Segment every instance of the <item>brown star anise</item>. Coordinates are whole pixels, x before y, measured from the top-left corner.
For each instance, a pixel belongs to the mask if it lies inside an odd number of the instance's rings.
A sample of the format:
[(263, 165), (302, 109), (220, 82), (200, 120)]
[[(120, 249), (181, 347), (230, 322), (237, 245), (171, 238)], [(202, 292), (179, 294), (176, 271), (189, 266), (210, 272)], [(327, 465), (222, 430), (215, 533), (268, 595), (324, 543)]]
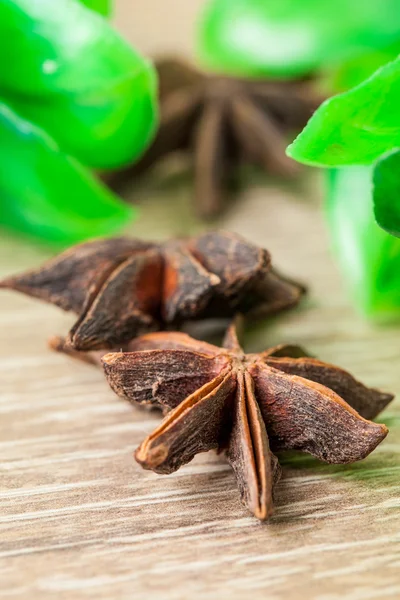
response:
[(117, 192), (122, 193), (126, 183), (145, 171), (161, 158), (175, 151), (188, 151), (193, 157), (195, 176), (195, 205), (198, 213), (205, 218), (214, 216), (223, 210), (225, 191), (236, 179), (239, 163), (245, 161), (256, 164), (271, 173), (290, 178), (298, 172), (298, 165), (284, 154), (289, 131), (303, 128), (322, 99), (314, 93), (311, 81), (273, 81), (242, 79), (201, 73), (180, 60), (161, 60), (155, 64), (159, 73), (161, 117), (158, 133), (153, 143), (140, 161), (134, 165), (105, 177), (108, 184)]
[(248, 243), (237, 235), (223, 232), (214, 232), (187, 239), (169, 241), (157, 244), (126, 238), (103, 239), (81, 244), (72, 248), (46, 263), (40, 268), (0, 282), (0, 287), (13, 289), (56, 305), (79, 315), (66, 340), (75, 350), (83, 350), (118, 347), (144, 332), (178, 325), (184, 321), (208, 318), (229, 318), (237, 312), (257, 316), (269, 314), (296, 305), (304, 290), (301, 286), (276, 274), (271, 268), (269, 252)]
[(183, 333), (153, 333), (134, 340), (130, 346), (132, 352), (106, 354), (102, 359), (108, 381), (116, 393), (134, 403), (159, 406), (169, 412), (159, 427), (145, 439), (135, 453), (136, 460), (145, 468), (163, 474), (170, 473), (192, 460), (197, 453), (215, 449), (225, 453), (235, 473), (242, 500), (251, 512), (261, 520), (267, 519), (273, 512), (273, 488), (280, 475), (280, 468), (274, 452), (285, 450), (301, 450), (329, 463), (348, 463), (365, 458), (388, 435), (386, 426), (366, 420), (375, 417), (394, 397), (366, 387), (340, 368), (309, 357), (300, 347), (282, 346), (257, 354), (245, 354), (237, 341), (235, 327), (231, 326), (227, 333), (223, 349), (194, 339)]

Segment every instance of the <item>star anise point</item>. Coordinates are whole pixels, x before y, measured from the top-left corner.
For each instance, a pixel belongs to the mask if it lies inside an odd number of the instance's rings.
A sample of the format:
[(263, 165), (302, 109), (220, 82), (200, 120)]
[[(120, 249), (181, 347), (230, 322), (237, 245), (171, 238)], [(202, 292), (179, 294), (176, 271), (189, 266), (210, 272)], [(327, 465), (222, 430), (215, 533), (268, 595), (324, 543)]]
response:
[(299, 172), (299, 165), (285, 155), (288, 134), (294, 129), (301, 130), (322, 100), (313, 88), (313, 81), (273, 81), (235, 78), (224, 75), (208, 74), (198, 71), (182, 61), (166, 59), (155, 62), (159, 74), (161, 115), (158, 133), (153, 143), (140, 161), (132, 166), (108, 176), (106, 180), (112, 188), (119, 192), (123, 191), (126, 182), (146, 170), (163, 157), (178, 151), (188, 151), (193, 157), (195, 184), (194, 198), (198, 214), (207, 219), (212, 218), (221, 212), (226, 204), (227, 192), (237, 178), (238, 167), (242, 161), (256, 164), (273, 174), (291, 178)]
[(84, 243), (72, 248), (33, 271), (3, 280), (0, 287), (12, 289), (54, 304), (65, 310), (76, 312), (78, 317), (64, 343), (79, 351), (114, 348), (129, 343), (135, 336), (166, 327), (176, 327), (187, 321), (209, 318), (228, 318), (239, 312), (250, 314), (255, 312), (272, 313), (296, 305), (304, 291), (301, 286), (276, 274), (270, 267), (270, 257), (268, 252), (244, 241), (239, 235), (223, 232), (209, 232), (196, 237), (159, 243), (152, 243), (126, 238), (100, 240)]
[[(273, 452), (285, 450), (303, 450), (326, 462), (343, 464), (365, 458), (388, 435), (386, 426), (366, 420), (359, 412), (372, 412), (372, 406), (380, 407), (380, 395), (386, 399), (388, 395), (366, 388), (345, 371), (305, 356), (299, 347), (287, 346), (288, 352), (301, 358), (283, 357), (284, 346), (259, 354), (244, 354), (237, 337), (235, 327), (228, 329), (223, 349), (206, 344), (205, 352), (201, 352), (203, 342), (172, 332), (165, 334), (151, 334), (135, 340), (135, 351), (108, 356), (104, 362), (106, 375), (113, 390), (133, 402), (150, 402), (169, 411), (160, 426), (141, 445), (134, 456), (143, 467), (161, 473), (170, 473), (191, 460), (195, 454), (212, 449), (225, 453), (235, 473), (243, 503), (262, 521), (270, 517), (273, 511), (273, 489), (280, 475), (278, 461)], [(351, 407), (354, 398), (359, 413)], [(158, 353), (148, 349), (158, 346)], [(135, 376), (141, 372), (141, 380)], [(335, 389), (343, 392), (341, 397)]]

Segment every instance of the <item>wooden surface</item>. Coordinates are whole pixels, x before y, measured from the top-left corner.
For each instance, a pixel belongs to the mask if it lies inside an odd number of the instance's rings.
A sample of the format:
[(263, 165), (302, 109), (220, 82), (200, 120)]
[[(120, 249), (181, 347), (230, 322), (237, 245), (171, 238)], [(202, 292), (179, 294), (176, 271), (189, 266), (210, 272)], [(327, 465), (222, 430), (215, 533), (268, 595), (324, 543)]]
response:
[[(191, 464), (168, 477), (142, 471), (132, 458), (132, 451), (159, 421), (159, 416), (132, 409), (108, 389), (101, 372), (47, 351), (46, 338), (54, 333), (64, 333), (73, 319), (54, 308), (5, 291), (0, 296), (0, 598), (22, 600), (87, 600), (203, 599), (302, 600), (364, 600), (400, 597), (400, 409), (398, 400), (381, 416), (391, 429), (387, 440), (365, 462), (345, 467), (328, 467), (300, 454), (284, 458), (284, 477), (278, 488), (276, 514), (268, 524), (260, 524), (241, 506), (231, 471), (222, 458), (211, 453), (197, 457)], [(267, 186), (253, 181), (220, 224), (272, 250), (274, 262), (283, 272), (301, 279), (311, 287), (309, 297), (298, 310), (250, 330), (244, 343), (250, 352), (281, 342), (298, 342), (322, 358), (345, 367), (367, 383), (400, 394), (400, 328), (377, 328), (363, 321), (351, 307), (327, 247), (328, 243), (319, 203), (320, 185), (315, 172), (301, 179), (296, 189), (272, 182)], [(182, 177), (167, 180), (154, 179), (131, 194), (143, 208), (131, 233), (158, 239), (200, 230), (190, 210), (190, 182)], [(0, 270), (2, 276), (40, 263), (51, 251), (0, 232)], [(149, 1), (139, 1), (139, 18)]]
[[(400, 598), (400, 531), (399, 464), (400, 442), (399, 403), (394, 403), (381, 418), (391, 427), (389, 437), (374, 454), (362, 463), (346, 467), (329, 467), (299, 455), (284, 459), (284, 477), (278, 488), (277, 512), (269, 524), (260, 524), (241, 506), (231, 471), (220, 456), (202, 455), (176, 474), (166, 477), (143, 471), (132, 459), (132, 451), (159, 421), (159, 416), (132, 409), (108, 390), (101, 372), (47, 351), (45, 341), (50, 334), (65, 332), (73, 317), (20, 295), (3, 292), (0, 297), (0, 457), (0, 598), (32, 600), (63, 599), (190, 599), (207, 598), (300, 599), (306, 597), (322, 600)], [(311, 286), (310, 296), (300, 309), (253, 329), (246, 338), (246, 347), (253, 351), (278, 342), (297, 341), (325, 359), (346, 367), (369, 384), (400, 393), (399, 329), (376, 329), (358, 317), (348, 303), (335, 268), (326, 250), (327, 240), (316, 197), (317, 181), (305, 179), (297, 192), (272, 185), (266, 188), (254, 184), (236, 203), (222, 224), (271, 249), (277, 265), (288, 274), (298, 276)], [(142, 215), (133, 232), (158, 238), (198, 230), (188, 205), (189, 184), (171, 181), (163, 192), (160, 183), (151, 184), (151, 200), (142, 204)], [(37, 264), (49, 253), (26, 242), (1, 235), (1, 270), (4, 275)]]

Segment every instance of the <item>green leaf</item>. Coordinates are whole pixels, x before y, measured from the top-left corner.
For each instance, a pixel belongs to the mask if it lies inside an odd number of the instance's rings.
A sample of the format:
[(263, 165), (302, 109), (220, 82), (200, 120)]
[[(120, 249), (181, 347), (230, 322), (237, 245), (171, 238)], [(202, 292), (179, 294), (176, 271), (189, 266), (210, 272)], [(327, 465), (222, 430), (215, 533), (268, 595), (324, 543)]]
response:
[(0, 73), (0, 93), (19, 113), (49, 132), (68, 153), (75, 156), (83, 163), (95, 168), (113, 168), (134, 160), (141, 154), (152, 137), (156, 123), (156, 79), (153, 67), (129, 46), (112, 28), (104, 18), (85, 7), (76, 0), (3, 0), (0, 4), (0, 62), (5, 65), (11, 62), (12, 68), (1, 68)]
[(21, 231), (62, 244), (71, 244), (86, 238), (107, 235), (119, 229), (130, 221), (134, 214), (133, 209), (122, 203), (102, 185), (95, 180), (91, 174), (74, 159), (61, 150), (55, 141), (35, 126), (23, 119), (5, 105), (0, 103), (0, 223)]
[(375, 166), (373, 176), (373, 196), (375, 216), (378, 223), (381, 227), (393, 235), (400, 236), (400, 150), (394, 152), (385, 156), (378, 161)]
[(356, 304), (370, 317), (381, 320), (391, 320), (400, 317), (400, 240), (383, 231), (376, 223), (373, 212), (372, 193), (372, 167), (349, 167), (341, 169), (330, 169), (328, 173), (327, 216), (334, 249)]
[(228, 73), (252, 76), (296, 77), (305, 75), (328, 64), (339, 63), (365, 51), (385, 47), (400, 38), (400, 13), (398, 0), (210, 0), (199, 22), (197, 38), (197, 50), (200, 60), (211, 69)]
[(111, 14), (112, 4), (112, 0), (79, 0), (89, 8), (96, 11), (104, 16), (108, 16)]
[(289, 156), (301, 162), (308, 164), (323, 166), (339, 166), (344, 165), (371, 164), (384, 153), (400, 146), (400, 57), (381, 68), (362, 84), (347, 92), (325, 101), (314, 114), (305, 128), (287, 150)]
[(132, 78), (122, 79), (104, 89), (102, 87), (75, 95), (60, 95), (49, 102), (17, 97), (9, 97), (9, 102), (15, 110), (50, 133), (66, 151), (75, 156), (83, 163), (94, 168), (111, 169), (133, 161), (142, 153), (152, 137), (154, 125), (154, 104), (148, 93), (149, 84), (154, 85), (153, 73), (149, 66), (149, 70), (141, 70)]

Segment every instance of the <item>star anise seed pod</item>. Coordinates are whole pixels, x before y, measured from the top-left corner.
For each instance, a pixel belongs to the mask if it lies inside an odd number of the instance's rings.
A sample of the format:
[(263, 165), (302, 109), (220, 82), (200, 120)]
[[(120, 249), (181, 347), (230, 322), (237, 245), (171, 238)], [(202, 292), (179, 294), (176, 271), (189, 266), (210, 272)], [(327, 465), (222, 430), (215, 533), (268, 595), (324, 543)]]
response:
[(215, 449), (224, 452), (235, 473), (242, 501), (255, 516), (262, 520), (267, 519), (273, 512), (273, 488), (280, 472), (277, 457), (272, 453), (287, 450), (301, 450), (329, 463), (348, 463), (365, 458), (387, 436), (387, 427), (365, 419), (374, 417), (392, 400), (393, 396), (367, 388), (342, 369), (307, 356), (301, 348), (294, 346), (282, 346), (257, 354), (245, 354), (237, 341), (235, 327), (231, 325), (222, 348), (200, 342), (182, 333), (153, 333), (134, 340), (129, 347), (134, 351), (105, 354), (102, 360), (107, 378), (114, 392), (134, 403), (158, 406), (169, 412), (159, 427), (145, 439), (135, 453), (136, 460), (145, 468), (164, 474), (173, 472), (193, 459), (197, 453)]
[(117, 192), (122, 193), (127, 182), (146, 170), (164, 156), (177, 151), (188, 151), (193, 157), (195, 176), (195, 205), (198, 213), (205, 219), (220, 213), (225, 203), (226, 190), (235, 179), (240, 162), (246, 161), (258, 165), (271, 173), (290, 178), (298, 172), (298, 165), (286, 156), (287, 137), (290, 131), (302, 129), (322, 100), (313, 90), (311, 81), (273, 81), (242, 79), (201, 73), (182, 61), (166, 59), (156, 62), (160, 84), (160, 99), (161, 113), (158, 133), (153, 143), (140, 161), (134, 165), (106, 176), (106, 182)]
[(1, 281), (0, 287), (12, 289), (54, 304), (65, 310), (77, 313), (78, 319), (70, 331), (67, 341), (75, 350), (85, 350), (118, 347), (144, 332), (178, 325), (185, 321), (207, 318), (228, 318), (238, 312), (259, 317), (296, 305), (305, 289), (301, 286), (276, 274), (271, 268), (271, 258), (267, 251), (248, 243), (237, 235), (223, 232), (214, 232), (187, 239), (169, 241), (159, 244), (124, 238), (98, 240), (77, 245), (51, 260), (38, 269)]

